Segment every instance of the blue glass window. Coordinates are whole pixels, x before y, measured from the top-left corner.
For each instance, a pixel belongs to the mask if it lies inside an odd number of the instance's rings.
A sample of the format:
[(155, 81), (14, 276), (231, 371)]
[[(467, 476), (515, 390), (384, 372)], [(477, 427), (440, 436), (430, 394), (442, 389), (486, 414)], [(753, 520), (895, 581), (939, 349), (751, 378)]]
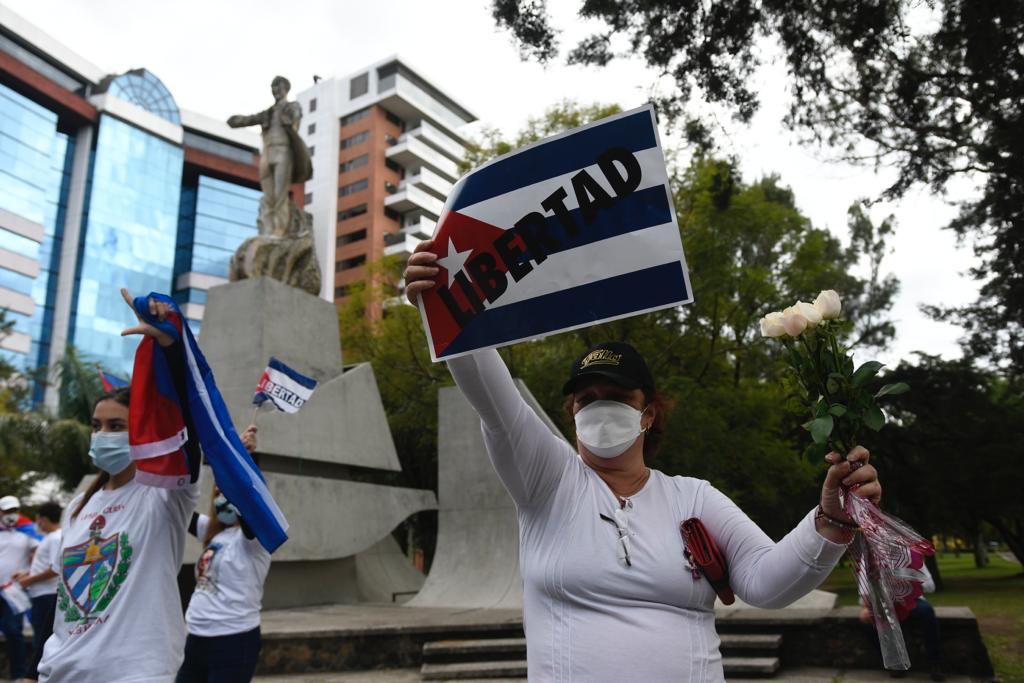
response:
[(125, 73), (113, 78), (106, 91), (115, 96), (137, 105), (148, 111), (177, 125), (181, 123), (179, 110), (173, 97), (162, 81), (150, 72), (144, 69), (137, 69)]
[(0, 247), (37, 261), (41, 270), (35, 278), (0, 267), (0, 286), (31, 296), (36, 303), (31, 317), (9, 312), (8, 319), (15, 321), (14, 330), (29, 335), (31, 342), (29, 355), (8, 352), (19, 358), (18, 367), (33, 369), (47, 362), (52, 304), (49, 294), (56, 284), (54, 253), (59, 255), (63, 221), (63, 205), (66, 198), (66, 169), (70, 147), (68, 137), (57, 131), (57, 115), (29, 99), (0, 84), (0, 208), (44, 227), (42, 244), (6, 230), (0, 230)]
[[(261, 191), (222, 180), (200, 175), (194, 183), (183, 190), (179, 221), (175, 278), (184, 273), (192, 272), (227, 278), (230, 258), (244, 240), (257, 234), (256, 222), (261, 195)], [(181, 302), (205, 303), (205, 290), (189, 289), (175, 292)]]
[(179, 208), (183, 152), (181, 148), (107, 115), (101, 115), (94, 155), (88, 214), (79, 248), (79, 273), (73, 311), (72, 340), (81, 352), (114, 372), (130, 374), (137, 339), (120, 337), (120, 330), (134, 323), (134, 316), (119, 295), (118, 288), (125, 287), (136, 296), (152, 291), (167, 292), (171, 291)]

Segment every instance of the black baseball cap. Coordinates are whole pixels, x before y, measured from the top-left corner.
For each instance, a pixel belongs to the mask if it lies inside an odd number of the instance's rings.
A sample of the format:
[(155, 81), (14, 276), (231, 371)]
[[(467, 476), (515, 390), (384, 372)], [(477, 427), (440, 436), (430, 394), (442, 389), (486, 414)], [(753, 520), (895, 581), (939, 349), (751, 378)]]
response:
[(609, 341), (598, 344), (587, 351), (574, 362), (570, 378), (563, 387), (563, 394), (572, 394), (580, 380), (595, 376), (605, 378), (627, 389), (644, 389), (655, 390), (655, 382), (645, 361), (632, 345), (622, 342), (613, 342)]

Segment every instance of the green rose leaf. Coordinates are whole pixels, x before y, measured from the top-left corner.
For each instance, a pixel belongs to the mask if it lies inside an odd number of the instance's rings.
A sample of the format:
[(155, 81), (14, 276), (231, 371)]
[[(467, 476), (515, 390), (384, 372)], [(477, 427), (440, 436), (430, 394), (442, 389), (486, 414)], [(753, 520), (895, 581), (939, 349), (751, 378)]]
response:
[(868, 380), (874, 377), (883, 366), (883, 364), (877, 361), (867, 361), (858, 368), (853, 374), (851, 380), (854, 387), (859, 387)]
[(828, 404), (823, 398), (819, 398), (815, 406), (814, 411), (814, 415), (819, 418), (825, 416), (828, 412)]
[(814, 464), (819, 464), (830, 449), (827, 443), (819, 444), (812, 441), (805, 449), (803, 454), (806, 460)]
[(896, 383), (886, 384), (875, 394), (875, 398), (887, 395), (897, 395), (905, 393), (910, 389), (909, 385), (903, 382), (898, 382)]
[(878, 431), (885, 425), (885, 417), (881, 409), (876, 406), (871, 406), (864, 412), (863, 419), (863, 424), (874, 431)]
[(810, 422), (808, 428), (815, 443), (821, 444), (827, 441), (834, 427), (834, 421), (832, 415), (825, 415), (824, 417), (820, 417)]
[(829, 409), (830, 414), (836, 417), (841, 417), (846, 414), (847, 410), (846, 406), (837, 403), (832, 405)]

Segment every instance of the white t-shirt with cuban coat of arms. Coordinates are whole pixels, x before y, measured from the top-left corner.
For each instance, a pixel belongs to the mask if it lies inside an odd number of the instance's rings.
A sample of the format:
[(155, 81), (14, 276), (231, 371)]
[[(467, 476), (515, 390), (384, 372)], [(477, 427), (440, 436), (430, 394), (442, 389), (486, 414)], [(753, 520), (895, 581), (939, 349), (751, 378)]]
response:
[[(143, 485), (133, 481), (114, 490), (98, 490), (73, 520), (68, 513), (64, 526), (61, 550), (52, 567), (58, 575), (57, 602), (53, 635), (47, 640), (39, 669), (41, 682), (110, 683), (169, 683), (174, 680), (183, 658), (185, 632), (176, 577), (182, 561), (188, 521), (198, 498), (198, 483), (174, 490)], [(69, 512), (77, 508), (80, 495), (69, 505)]]
[[(188, 633), (195, 636), (210, 637), (230, 635), (247, 632), (259, 626), (264, 583), (271, 563), (271, 556), (256, 539), (246, 538), (240, 526), (236, 525), (218, 532), (210, 541), (196, 563), (196, 588), (190, 600), (186, 615)], [(200, 515), (197, 524), (197, 538), (204, 539), (208, 528), (209, 520), (208, 515)]]

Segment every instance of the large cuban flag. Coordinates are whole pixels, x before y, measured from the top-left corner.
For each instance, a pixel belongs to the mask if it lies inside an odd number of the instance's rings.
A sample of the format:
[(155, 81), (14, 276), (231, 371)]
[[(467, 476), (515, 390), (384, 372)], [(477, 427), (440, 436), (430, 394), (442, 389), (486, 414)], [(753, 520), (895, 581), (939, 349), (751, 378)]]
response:
[[(172, 487), (196, 481), (199, 463), (199, 445), (211, 467), (218, 487), (237, 509), (265, 549), (271, 553), (287, 540), (288, 522), (272, 496), (263, 475), (246, 450), (234, 427), (211, 370), (177, 304), (167, 295), (152, 293), (134, 299), (134, 307), (139, 317), (172, 337), (176, 343), (167, 354), (157, 346), (152, 337), (145, 336), (137, 348), (132, 382), (129, 434), (131, 454), (137, 465), (136, 480), (149, 485)], [(166, 302), (171, 310), (166, 320), (161, 321), (149, 314), (148, 299)], [(178, 351), (182, 358), (169, 358)]]
[(447, 199), (434, 236), (434, 251), (439, 255), (437, 285), (423, 294), (419, 301), (433, 361), (686, 303), (693, 301), (653, 107), (649, 105), (544, 140), (498, 158), (461, 178)]

